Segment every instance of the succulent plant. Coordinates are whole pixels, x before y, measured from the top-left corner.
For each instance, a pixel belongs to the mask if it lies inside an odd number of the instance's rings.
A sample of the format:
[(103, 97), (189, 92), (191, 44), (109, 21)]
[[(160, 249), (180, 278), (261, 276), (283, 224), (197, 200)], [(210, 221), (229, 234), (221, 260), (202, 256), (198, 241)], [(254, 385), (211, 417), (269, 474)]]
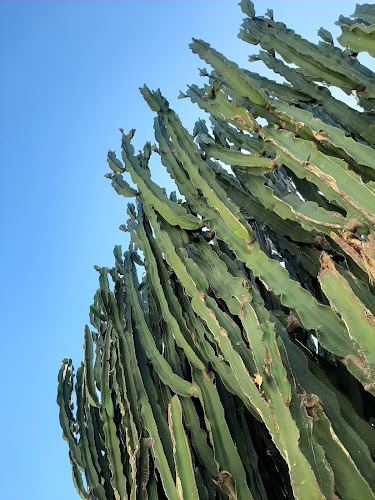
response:
[[(339, 17), (343, 33), (338, 40), (346, 49), (334, 46), (331, 34), (322, 27), (318, 46), (273, 19), (273, 12), (267, 11), (268, 17), (256, 17), (252, 2), (244, 0), (239, 3), (246, 17), (238, 37), (264, 49), (249, 61), (261, 60), (285, 79), (281, 84), (241, 68), (201, 40), (192, 40), (191, 49), (214, 70), (200, 72), (208, 81), (202, 88), (192, 84), (181, 97), (190, 99), (210, 115), (211, 125), (199, 119), (190, 135), (159, 90), (140, 89), (153, 113), (156, 145), (148, 144), (136, 155), (131, 142), (135, 132), (121, 133), (121, 160), (111, 150), (106, 161), (113, 172), (107, 175), (117, 193), (136, 200), (128, 205), (128, 221), (120, 227), (131, 235), (129, 250), (115, 246), (113, 269), (96, 266), (100, 284), (90, 310), (90, 325), (84, 328), (84, 359), (75, 376), (71, 360), (64, 358), (58, 377), (58, 401), (63, 438), (68, 442), (74, 484), (81, 498), (105, 500), (144, 499), (331, 499), (374, 498), (375, 482), (374, 396), (375, 392), (375, 183), (375, 75), (355, 57), (361, 50), (373, 55), (375, 5), (358, 5), (353, 20)], [(154, 182), (148, 165), (151, 154), (158, 154), (184, 200), (166, 192)], [(358, 111), (330, 95), (331, 85), (357, 98)]]

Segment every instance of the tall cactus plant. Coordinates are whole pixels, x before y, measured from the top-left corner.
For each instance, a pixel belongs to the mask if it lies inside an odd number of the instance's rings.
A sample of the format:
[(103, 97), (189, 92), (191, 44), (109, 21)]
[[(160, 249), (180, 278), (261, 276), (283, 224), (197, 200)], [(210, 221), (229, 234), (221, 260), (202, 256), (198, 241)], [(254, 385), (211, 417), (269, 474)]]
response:
[[(130, 234), (130, 247), (124, 254), (120, 246), (114, 247), (115, 266), (110, 269), (97, 266), (99, 286), (90, 309), (90, 325), (84, 328), (84, 359), (75, 376), (71, 360), (64, 358), (58, 377), (58, 401), (63, 438), (68, 442), (74, 484), (81, 498), (104, 500), (147, 499), (329, 499), (374, 499), (375, 483), (374, 397), (375, 393), (375, 94), (375, 75), (358, 61), (357, 52), (366, 51), (373, 56), (375, 5), (358, 5), (353, 20), (340, 17), (342, 50), (334, 45), (330, 33), (321, 28), (322, 41), (316, 46), (275, 20), (270, 10), (265, 17), (256, 17), (252, 2), (244, 0), (240, 4), (246, 17), (238, 37), (264, 49), (249, 61), (260, 60), (285, 79), (281, 84), (238, 66), (201, 40), (192, 40), (191, 49), (213, 69), (200, 74), (208, 79), (203, 87), (192, 85), (180, 97), (189, 98), (210, 115), (211, 125), (199, 119), (190, 135), (159, 90), (140, 89), (145, 100), (154, 113), (155, 144), (148, 143), (137, 155), (131, 143), (135, 131), (121, 132), (121, 159), (108, 152), (109, 178), (117, 193), (136, 200), (128, 205), (128, 221), (120, 228)], [(168, 194), (154, 182), (148, 164), (152, 153), (159, 156), (181, 195)], [(357, 111), (332, 96), (329, 87), (337, 87), (358, 99)]]

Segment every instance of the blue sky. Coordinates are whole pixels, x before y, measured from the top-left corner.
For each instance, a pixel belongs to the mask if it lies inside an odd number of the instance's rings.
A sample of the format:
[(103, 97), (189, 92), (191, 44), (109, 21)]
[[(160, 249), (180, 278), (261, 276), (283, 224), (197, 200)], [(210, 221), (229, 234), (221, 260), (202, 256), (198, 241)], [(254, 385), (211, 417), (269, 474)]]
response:
[[(0, 498), (10, 500), (78, 499), (72, 484), (67, 445), (61, 438), (56, 400), (56, 378), (62, 357), (72, 357), (77, 368), (82, 358), (82, 336), (92, 298), (97, 287), (97, 273), (92, 269), (95, 264), (111, 267), (114, 244), (128, 245), (127, 236), (117, 229), (126, 219), (126, 200), (116, 195), (105, 178), (107, 149), (119, 150), (119, 128), (137, 128), (134, 145), (140, 149), (146, 139), (152, 140), (152, 115), (137, 89), (145, 83), (152, 89), (160, 87), (189, 129), (202, 112), (187, 100), (177, 100), (178, 91), (190, 83), (201, 83), (197, 68), (205, 66), (188, 48), (191, 37), (202, 38), (242, 66), (249, 67), (247, 56), (257, 50), (236, 38), (243, 15), (236, 1), (66, 1), (1, 1), (0, 6), (0, 49), (2, 110), (0, 119), (2, 243), (0, 247), (2, 270), (2, 347), (1, 352), (2, 410), (0, 416), (2, 442)], [(257, 15), (263, 15), (267, 8), (273, 8), (275, 17), (312, 41), (317, 41), (316, 32), (322, 25), (338, 37), (339, 29), (333, 25), (340, 15), (354, 13), (355, 1), (259, 1), (255, 2)], [(153, 161), (153, 178), (169, 190), (173, 187), (162, 167)], [(254, 71), (263, 71), (259, 63), (253, 64)]]

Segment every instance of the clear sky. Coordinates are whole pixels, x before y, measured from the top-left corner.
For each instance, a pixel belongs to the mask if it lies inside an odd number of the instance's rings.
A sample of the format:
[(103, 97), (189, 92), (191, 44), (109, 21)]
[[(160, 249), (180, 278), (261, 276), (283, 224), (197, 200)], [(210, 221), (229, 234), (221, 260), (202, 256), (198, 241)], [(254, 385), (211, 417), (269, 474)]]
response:
[[(111, 267), (114, 244), (128, 245), (128, 238), (117, 227), (126, 220), (126, 200), (116, 195), (105, 178), (107, 149), (120, 150), (118, 128), (136, 128), (135, 147), (140, 148), (147, 139), (152, 140), (152, 115), (137, 89), (145, 83), (152, 89), (160, 87), (189, 129), (202, 112), (187, 100), (176, 100), (178, 93), (189, 83), (200, 83), (197, 67), (206, 67), (188, 48), (191, 37), (201, 38), (242, 66), (262, 71), (260, 63), (247, 64), (247, 57), (258, 50), (236, 38), (243, 15), (236, 1), (14, 1), (0, 1), (1, 187), (2, 236), (0, 249), (2, 266), (2, 344), (0, 365), (1, 397), (0, 427), (2, 435), (0, 498), (6, 500), (62, 500), (78, 498), (72, 484), (67, 445), (61, 438), (56, 400), (56, 379), (62, 357), (72, 357), (77, 368), (82, 358), (82, 336), (92, 298), (97, 288), (97, 273), (92, 269), (95, 264)], [(259, 1), (254, 2), (257, 14), (262, 16), (268, 7), (274, 9), (274, 17), (313, 41), (317, 41), (317, 31), (322, 25), (338, 37), (339, 29), (333, 25), (340, 15), (354, 13), (355, 1)], [(153, 178), (170, 190), (173, 184), (155, 160), (152, 165)]]

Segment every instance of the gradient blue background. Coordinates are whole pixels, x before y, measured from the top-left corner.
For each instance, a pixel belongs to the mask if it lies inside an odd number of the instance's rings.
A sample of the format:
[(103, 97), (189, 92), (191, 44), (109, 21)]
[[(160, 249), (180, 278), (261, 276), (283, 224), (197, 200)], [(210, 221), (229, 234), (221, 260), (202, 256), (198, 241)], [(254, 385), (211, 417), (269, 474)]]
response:
[[(135, 145), (139, 149), (147, 139), (152, 139), (152, 114), (137, 90), (146, 82), (153, 90), (159, 86), (190, 130), (201, 111), (187, 100), (177, 100), (178, 91), (188, 83), (200, 83), (197, 68), (206, 66), (188, 48), (191, 37), (202, 38), (242, 66), (249, 67), (246, 56), (258, 50), (236, 38), (243, 14), (236, 2), (229, 1), (15, 2), (0, 2), (1, 98), (1, 207), (2, 221), (1, 256), (2, 334), (0, 367), (1, 393), (0, 427), (2, 436), (0, 498), (6, 500), (78, 499), (72, 484), (67, 445), (61, 438), (56, 398), (56, 378), (62, 357), (72, 357), (76, 367), (82, 359), (82, 334), (98, 279), (93, 265), (111, 266), (113, 244), (128, 245), (127, 236), (117, 228), (126, 218), (126, 200), (117, 196), (103, 176), (107, 170), (106, 153), (109, 148), (119, 151), (119, 128), (136, 128)], [(317, 31), (322, 25), (338, 37), (339, 29), (333, 25), (340, 14), (349, 15), (354, 12), (355, 1), (283, 1), (255, 1), (257, 15), (263, 15), (267, 7), (273, 8), (275, 17), (311, 40), (318, 41)], [(171, 190), (172, 184), (158, 161), (152, 161), (153, 178)], [(260, 63), (252, 63), (254, 70), (263, 71)]]

